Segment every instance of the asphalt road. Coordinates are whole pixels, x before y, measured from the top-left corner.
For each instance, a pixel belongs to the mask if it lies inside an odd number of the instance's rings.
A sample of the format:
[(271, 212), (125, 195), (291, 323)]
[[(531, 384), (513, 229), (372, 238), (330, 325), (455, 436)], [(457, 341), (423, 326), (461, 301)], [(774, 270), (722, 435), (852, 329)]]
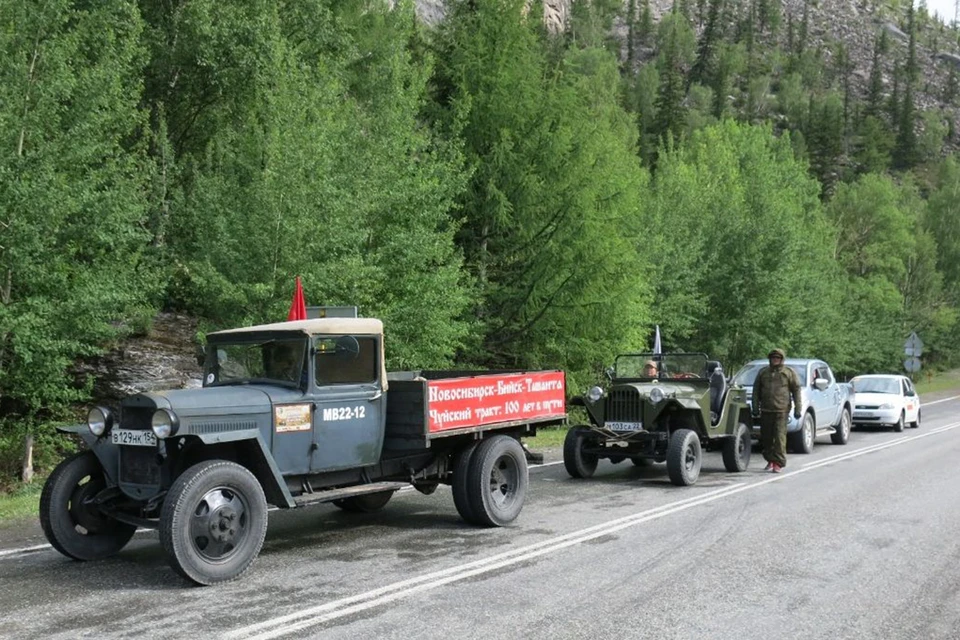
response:
[(347, 514), (328, 506), (272, 513), (266, 542), (257, 563), (239, 581), (209, 588), (188, 587), (167, 565), (154, 533), (142, 533), (116, 558), (94, 563), (70, 562), (36, 539), (5, 539), (0, 546), (0, 638), (38, 638), (478, 638), (831, 639), (960, 639), (960, 399), (926, 405), (920, 431), (855, 431), (846, 447), (821, 438), (812, 456), (791, 455), (783, 475), (764, 474), (758, 453), (745, 474), (726, 474), (718, 453), (708, 454), (697, 486), (684, 488), (670, 486), (662, 465), (644, 469), (602, 462), (593, 480), (572, 481), (548, 451), (547, 465), (531, 469), (531, 490), (518, 522), (504, 529), (474, 528), (459, 522), (448, 488), (428, 496), (403, 491), (378, 515)]

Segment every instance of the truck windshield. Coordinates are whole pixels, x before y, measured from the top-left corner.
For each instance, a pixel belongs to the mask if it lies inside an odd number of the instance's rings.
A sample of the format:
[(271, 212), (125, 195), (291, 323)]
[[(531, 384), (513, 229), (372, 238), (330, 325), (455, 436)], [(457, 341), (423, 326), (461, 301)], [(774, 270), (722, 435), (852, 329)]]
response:
[(306, 337), (298, 336), (290, 339), (266, 339), (261, 341), (225, 342), (212, 343), (209, 348), (204, 379), (204, 386), (231, 384), (254, 383), (273, 383), (288, 386), (302, 386), (305, 382), (305, 354), (307, 343)]
[(615, 378), (706, 378), (707, 357), (703, 354), (663, 354), (641, 353), (639, 354), (625, 354), (617, 357), (615, 363)]
[[(738, 372), (731, 381), (731, 385), (738, 386), (752, 387), (760, 370), (767, 366), (767, 363), (754, 363), (747, 365)], [(787, 365), (797, 373), (801, 386), (806, 385), (806, 366), (801, 364), (789, 364)]]

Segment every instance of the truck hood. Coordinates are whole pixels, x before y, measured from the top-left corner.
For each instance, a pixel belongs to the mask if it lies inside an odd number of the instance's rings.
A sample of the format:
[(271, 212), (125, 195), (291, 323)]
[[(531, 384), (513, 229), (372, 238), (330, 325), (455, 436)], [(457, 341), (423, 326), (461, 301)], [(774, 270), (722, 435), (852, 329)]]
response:
[(273, 404), (295, 402), (303, 398), (303, 393), (298, 390), (268, 385), (244, 385), (240, 386), (222, 386), (175, 390), (139, 394), (126, 398), (123, 403), (124, 407), (150, 408), (154, 409), (165, 408), (173, 410), (181, 417), (193, 416), (230, 415), (262, 413), (271, 413)]

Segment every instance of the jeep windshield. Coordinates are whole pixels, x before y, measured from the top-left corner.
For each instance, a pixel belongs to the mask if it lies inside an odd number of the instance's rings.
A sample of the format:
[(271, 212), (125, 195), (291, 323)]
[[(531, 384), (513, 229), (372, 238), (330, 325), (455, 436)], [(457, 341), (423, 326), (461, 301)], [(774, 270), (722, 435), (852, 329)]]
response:
[(614, 377), (620, 379), (628, 378), (643, 379), (706, 378), (707, 355), (694, 353), (684, 354), (664, 354), (641, 353), (619, 355), (615, 360)]
[[(736, 386), (753, 387), (757, 376), (762, 369), (769, 365), (766, 363), (755, 363), (747, 365), (738, 372), (731, 381), (732, 385)], [(801, 386), (806, 385), (806, 366), (802, 364), (789, 364), (788, 366), (797, 373)]]
[(205, 369), (204, 386), (259, 383), (278, 384), (285, 386), (300, 387), (305, 381), (305, 356), (307, 341), (305, 337), (299, 335), (289, 338), (252, 340), (248, 339), (234, 342), (220, 341), (210, 344)]

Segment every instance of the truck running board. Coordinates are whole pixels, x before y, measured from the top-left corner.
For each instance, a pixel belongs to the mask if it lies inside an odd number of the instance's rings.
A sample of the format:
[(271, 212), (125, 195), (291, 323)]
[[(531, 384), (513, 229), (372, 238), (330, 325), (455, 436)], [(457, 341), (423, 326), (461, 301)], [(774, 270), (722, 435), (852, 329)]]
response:
[(323, 490), (310, 493), (305, 493), (294, 497), (295, 503), (299, 506), (327, 502), (362, 495), (387, 491), (395, 491), (410, 485), (404, 482), (378, 482), (341, 488)]

